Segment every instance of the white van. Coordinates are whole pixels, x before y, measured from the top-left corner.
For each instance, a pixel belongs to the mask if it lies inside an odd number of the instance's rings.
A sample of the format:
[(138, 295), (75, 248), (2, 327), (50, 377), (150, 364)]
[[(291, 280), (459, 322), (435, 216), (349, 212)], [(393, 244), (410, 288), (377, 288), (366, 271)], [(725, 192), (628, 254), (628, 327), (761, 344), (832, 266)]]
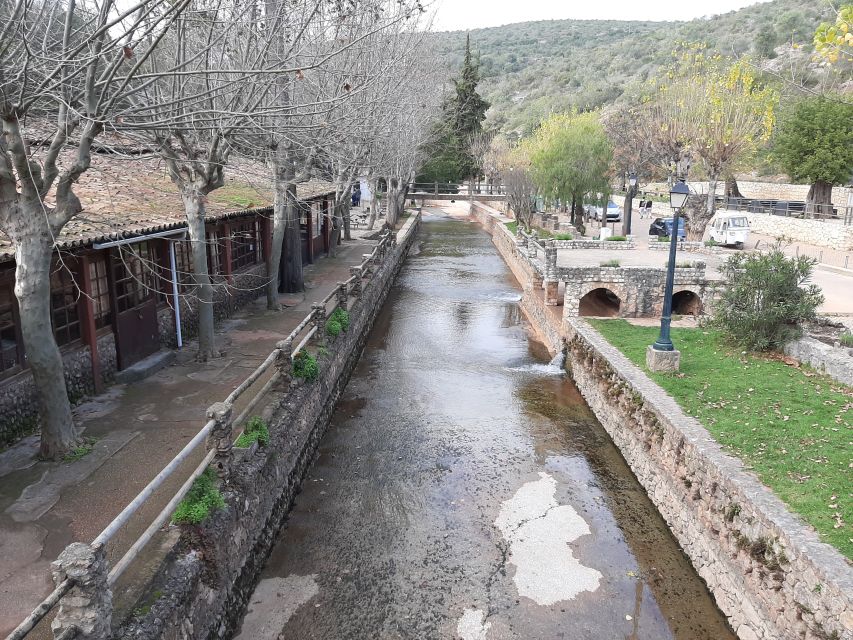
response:
[(722, 245), (733, 245), (740, 249), (744, 247), (749, 235), (749, 226), (748, 219), (742, 213), (734, 212), (721, 212), (716, 214), (710, 229), (710, 239), (716, 243)]

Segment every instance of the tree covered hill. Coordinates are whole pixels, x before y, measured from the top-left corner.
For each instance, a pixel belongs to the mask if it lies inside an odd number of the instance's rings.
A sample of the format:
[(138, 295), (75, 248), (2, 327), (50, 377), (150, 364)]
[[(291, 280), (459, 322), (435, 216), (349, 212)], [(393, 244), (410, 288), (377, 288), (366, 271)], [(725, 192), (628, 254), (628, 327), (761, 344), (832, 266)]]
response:
[[(585, 110), (630, 97), (631, 89), (655, 74), (659, 67), (668, 63), (675, 44), (681, 41), (707, 43), (711, 49), (727, 55), (751, 54), (765, 60), (790, 51), (792, 42), (801, 43), (809, 51), (816, 26), (834, 16), (831, 7), (823, 0), (774, 0), (721, 15), (682, 22), (654, 22), (603, 20), (560, 20), (522, 23), (470, 31), (471, 47), (480, 53), (482, 78), (481, 91), (492, 106), (489, 112), (489, 122), (505, 131), (527, 132), (551, 112), (569, 110), (575, 107)], [(433, 34), (439, 49), (446, 57), (453, 74), (461, 65), (466, 33), (459, 31)], [(808, 57), (798, 56), (802, 64)]]

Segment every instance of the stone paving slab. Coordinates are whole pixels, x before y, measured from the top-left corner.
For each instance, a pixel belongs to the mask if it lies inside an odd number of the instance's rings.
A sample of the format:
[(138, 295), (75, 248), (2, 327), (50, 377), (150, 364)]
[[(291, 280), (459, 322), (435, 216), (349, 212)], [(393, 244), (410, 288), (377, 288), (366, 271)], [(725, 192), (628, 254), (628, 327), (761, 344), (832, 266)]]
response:
[[(75, 415), (86, 436), (97, 439), (93, 452), (74, 462), (34, 462), (38, 444), (37, 438), (29, 438), (0, 454), (0, 595), (0, 637), (4, 637), (52, 590), (48, 565), (70, 541), (91, 541), (203, 426), (206, 407), (228, 395), (311, 310), (311, 304), (322, 299), (339, 282), (349, 278), (349, 267), (361, 263), (362, 255), (372, 250), (374, 242), (363, 238), (368, 232), (354, 230), (353, 239), (338, 247), (337, 258), (324, 258), (305, 268), (306, 291), (303, 295), (283, 294), (280, 299), (285, 308), (279, 312), (266, 311), (264, 296), (217, 327), (217, 342), (227, 355), (206, 363), (194, 362), (195, 343), (188, 343), (177, 356), (176, 363), (139, 382), (115, 386), (75, 408)], [(109, 557), (120, 557), (183, 482), (179, 477), (171, 485), (164, 487), (137, 523), (135, 519), (110, 543)], [(50, 486), (49, 501), (43, 489)]]

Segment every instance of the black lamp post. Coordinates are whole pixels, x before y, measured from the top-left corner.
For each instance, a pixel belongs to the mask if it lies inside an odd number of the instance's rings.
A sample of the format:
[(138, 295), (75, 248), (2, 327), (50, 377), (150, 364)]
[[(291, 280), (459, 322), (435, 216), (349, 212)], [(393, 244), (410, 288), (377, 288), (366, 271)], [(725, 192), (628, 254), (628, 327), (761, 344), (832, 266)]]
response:
[(680, 179), (672, 188), (670, 194), (670, 202), (674, 213), (672, 230), (670, 236), (669, 261), (667, 267), (667, 272), (660, 332), (659, 337), (651, 348), (657, 351), (675, 351), (670, 335), (674, 275), (679, 227), (679, 216), (689, 196), (689, 189), (685, 183), (684, 179)]
[(631, 235), (632, 231), (632, 217), (633, 199), (636, 194), (636, 190), (638, 181), (636, 173), (632, 171), (628, 176), (628, 189), (627, 191), (624, 209), (625, 221), (623, 227), (623, 235)]

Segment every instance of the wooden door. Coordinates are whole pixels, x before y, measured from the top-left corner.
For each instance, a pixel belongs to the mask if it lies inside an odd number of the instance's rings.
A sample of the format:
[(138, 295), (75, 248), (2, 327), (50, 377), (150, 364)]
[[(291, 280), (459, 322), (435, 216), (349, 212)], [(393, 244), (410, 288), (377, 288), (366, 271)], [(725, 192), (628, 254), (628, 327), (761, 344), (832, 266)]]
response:
[(117, 361), (119, 370), (125, 369), (159, 350), (160, 344), (157, 316), (157, 301), (158, 261), (156, 256), (152, 255), (148, 242), (130, 245), (130, 249), (121, 247), (110, 251), (114, 308)]

